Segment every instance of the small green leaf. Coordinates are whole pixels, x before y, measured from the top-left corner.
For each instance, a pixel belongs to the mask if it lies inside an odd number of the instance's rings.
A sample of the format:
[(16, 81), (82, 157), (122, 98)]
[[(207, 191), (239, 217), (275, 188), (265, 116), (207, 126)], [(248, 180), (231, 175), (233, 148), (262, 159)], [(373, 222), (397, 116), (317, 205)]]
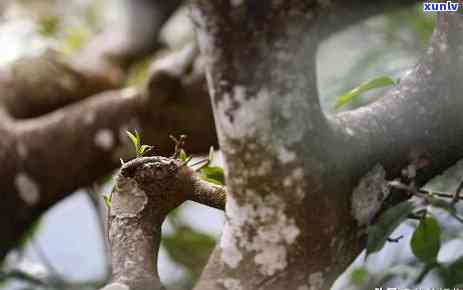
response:
[(111, 205), (111, 195), (109, 194), (103, 194), (104, 203), (106, 207), (107, 208), (109, 209)]
[(141, 157), (142, 156), (148, 151), (153, 148), (152, 146), (148, 145), (141, 145), (141, 146), (138, 152), (137, 157)]
[(350, 279), (351, 283), (355, 285), (360, 286), (364, 285), (368, 278), (369, 273), (365, 267), (359, 267), (357, 268), (351, 272)]
[(433, 264), (437, 261), (437, 257), (440, 247), (440, 239), (441, 231), (438, 223), (436, 219), (432, 217), (426, 217), (420, 221), (419, 225), (413, 234), (411, 241), (411, 247), (412, 251), (417, 258), (423, 262), (427, 264)]
[(214, 147), (212, 146), (210, 146), (208, 157), (208, 161), (211, 162), (212, 162), (212, 161), (214, 157)]
[(380, 216), (378, 222), (368, 228), (368, 235), (367, 242), (366, 257), (370, 254), (381, 250), (384, 246), (387, 240), (390, 236), (397, 226), (401, 224), (415, 208), (414, 204), (408, 201), (404, 201), (393, 207), (389, 209)]
[(387, 76), (383, 76), (364, 82), (355, 88), (344, 94), (338, 97), (336, 100), (335, 108), (337, 109), (345, 105), (350, 102), (356, 97), (363, 93), (373, 89), (378, 88), (389, 86), (395, 84), (394, 80)]
[(203, 177), (204, 180), (220, 185), (224, 185), (225, 183), (224, 173), (223, 168), (219, 167), (213, 167), (207, 166), (200, 169), (200, 172)]
[(182, 161), (186, 161), (188, 158), (188, 156), (186, 152), (182, 149), (181, 148), (178, 154), (178, 159)]
[(131, 141), (134, 147), (134, 150), (137, 155), (138, 155), (139, 150), (141, 145), (141, 142), (140, 137), (137, 131), (135, 131), (135, 134), (131, 133), (130, 131), (126, 131), (126, 133)]

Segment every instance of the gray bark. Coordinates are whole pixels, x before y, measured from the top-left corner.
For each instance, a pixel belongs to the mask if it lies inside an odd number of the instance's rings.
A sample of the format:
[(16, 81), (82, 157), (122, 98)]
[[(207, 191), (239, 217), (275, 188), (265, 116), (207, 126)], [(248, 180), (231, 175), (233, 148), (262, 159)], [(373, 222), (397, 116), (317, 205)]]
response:
[(222, 237), (196, 289), (327, 289), (363, 249), (365, 238), (365, 222), (376, 215), (379, 207), (364, 200), (376, 200), (369, 195), (382, 193), (383, 184), (378, 184), (376, 192), (363, 192), (365, 187), (359, 182), (364, 175), (381, 183), (400, 176), (400, 170), (410, 164), (418, 170), (417, 182), (421, 184), (462, 157), (462, 100), (460, 96), (462, 71), (462, 15), (455, 13), (440, 16), (428, 51), (418, 66), (380, 101), (359, 110), (334, 116), (325, 116), (320, 109), (316, 84), (314, 59), (319, 37), (325, 37), (337, 29), (323, 26), (331, 21), (323, 17), (335, 10), (342, 2), (273, 1), (198, 1), (194, 4), (192, 12), (202, 53), (207, 57), (207, 76), (221, 148), (225, 155), (227, 187), (229, 191), (226, 208), (227, 219)]

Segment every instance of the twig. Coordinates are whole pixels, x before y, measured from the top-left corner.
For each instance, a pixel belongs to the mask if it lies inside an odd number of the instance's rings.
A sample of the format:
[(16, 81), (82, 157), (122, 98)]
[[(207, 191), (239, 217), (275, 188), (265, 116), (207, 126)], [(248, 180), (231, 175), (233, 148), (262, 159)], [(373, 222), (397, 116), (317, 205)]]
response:
[(402, 239), (403, 239), (404, 236), (402, 235), (398, 236), (400, 237), (394, 238), (390, 238), (392, 237), (387, 238), (387, 241), (390, 242), (397, 243)]
[(188, 135), (183, 134), (181, 135), (180, 135), (178, 139), (172, 135), (169, 135), (170, 138), (175, 144), (174, 154), (172, 158), (177, 158), (180, 152), (184, 147), (187, 136)]
[(457, 201), (460, 200), (460, 194), (463, 189), (463, 179), (459, 184), (459, 185), (452, 200), (452, 204), (453, 203), (459, 202)]

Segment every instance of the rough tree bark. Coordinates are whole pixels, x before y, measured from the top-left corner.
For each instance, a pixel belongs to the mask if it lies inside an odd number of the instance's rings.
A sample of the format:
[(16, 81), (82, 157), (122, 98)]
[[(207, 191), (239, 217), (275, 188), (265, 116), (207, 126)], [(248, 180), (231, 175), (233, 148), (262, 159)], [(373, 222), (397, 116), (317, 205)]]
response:
[[(129, 40), (139, 45), (128, 45), (119, 50), (107, 43), (100, 43), (99, 50), (86, 49), (69, 63), (60, 60), (58, 56), (52, 53), (40, 57), (23, 59), (0, 71), (0, 204), (2, 236), (0, 244), (0, 261), (4, 257), (32, 222), (51, 206), (78, 189), (87, 186), (110, 173), (120, 165), (119, 158), (127, 158), (131, 152), (125, 130), (140, 129), (145, 141), (154, 146), (157, 154), (171, 154), (172, 144), (168, 134), (186, 134), (194, 137), (188, 143), (190, 152), (207, 152), (210, 145), (216, 143), (215, 130), (204, 75), (197, 65), (197, 49), (193, 46), (155, 61), (151, 68), (149, 80), (144, 88), (120, 89), (125, 63), (117, 61), (128, 55), (135, 55), (141, 51), (149, 51), (156, 40), (157, 32), (175, 8), (173, 2), (152, 1), (157, 3), (157, 7), (151, 7), (148, 25), (155, 32), (138, 33)], [(135, 27), (139, 19), (135, 13), (131, 18), (131, 27)], [(155, 13), (159, 18), (150, 18)], [(142, 36), (143, 41), (135, 39)], [(147, 6), (151, 1), (144, 1)]]
[[(315, 58), (320, 30), (323, 37), (329, 30), (325, 17), (346, 1), (266, 1), (219, 1), (197, 0), (193, 9), (201, 49), (208, 59), (207, 76), (221, 148), (225, 155), (227, 189), (226, 224), (220, 242), (196, 289), (328, 289), (364, 247), (365, 227), (376, 214), (387, 190), (384, 180), (400, 177), (400, 169), (411, 165), (418, 170), (417, 180), (420, 185), (461, 158), (463, 141), (461, 83), (463, 63), (463, 17), (461, 13), (439, 15), (436, 27), (429, 48), (417, 66), (379, 101), (361, 109), (335, 116), (325, 116), (320, 107), (315, 74)], [(364, 175), (370, 180), (359, 182)], [(373, 180), (377, 185), (368, 186)]]
[[(124, 165), (118, 176), (111, 207), (110, 232), (115, 280), (107, 289), (161, 289), (154, 258), (159, 244), (159, 227), (168, 211), (187, 199), (222, 208), (227, 190), (226, 223), (220, 243), (212, 255), (196, 288), (202, 290), (288, 289), (305, 290), (327, 289), (364, 247), (365, 228), (375, 217), (388, 190), (384, 185), (386, 180), (400, 177), (402, 168), (411, 166), (416, 170), (418, 186), (462, 158), (463, 152), (463, 101), (461, 97), (463, 69), (463, 14), (440, 14), (429, 48), (417, 66), (380, 100), (365, 108), (329, 117), (321, 111), (316, 83), (315, 55), (319, 41), (354, 21), (384, 11), (391, 1), (319, 1), (195, 0), (191, 7), (202, 52), (207, 61), (207, 76), (219, 141), (225, 156), (227, 189), (200, 180), (190, 168), (173, 159), (154, 157), (137, 159)], [(119, 76), (133, 55), (149, 50), (160, 26), (181, 1), (137, 1), (151, 9), (134, 9), (143, 12), (148, 25), (132, 33), (138, 39), (119, 46), (119, 52), (97, 45), (98, 49), (87, 49), (71, 66), (40, 60), (35, 68), (0, 73), (0, 163), (1, 210), (5, 217), (0, 220), (4, 242), (0, 243), (0, 257), (4, 256), (27, 226), (42, 212), (72, 191), (91, 182), (116, 167), (122, 144), (119, 134), (133, 118), (143, 127), (147, 142), (158, 146), (156, 153), (163, 154), (170, 150), (167, 134), (187, 133), (194, 137), (192, 151), (200, 151), (214, 143), (213, 124), (201, 77), (186, 77), (194, 50), (186, 49), (174, 57), (158, 63), (146, 88), (141, 91), (116, 90), (96, 95), (100, 91), (117, 87)], [(401, 1), (391, 5), (397, 8), (416, 1)], [(154, 33), (145, 39), (137, 37)]]
[[(315, 57), (319, 41), (347, 24), (384, 9), (385, 2), (361, 1), (231, 1), (195, 0), (191, 9), (201, 50), (207, 61), (207, 77), (221, 149), (224, 153), (227, 186), (226, 221), (220, 242), (211, 257), (196, 288), (200, 290), (290, 289), (305, 290), (329, 289), (335, 280), (364, 248), (366, 226), (374, 220), (390, 190), (386, 185), (386, 179), (400, 178), (402, 168), (409, 168), (416, 172), (419, 186), (463, 157), (463, 100), (461, 96), (463, 71), (463, 15), (459, 13), (440, 14), (429, 47), (416, 67), (379, 101), (355, 111), (328, 116), (322, 112), (317, 91)], [(141, 184), (160, 184), (151, 166), (140, 167), (135, 175), (148, 177)], [(106, 289), (138, 289), (136, 276), (123, 280), (116, 277), (117, 282)], [(124, 229), (113, 225), (117, 218), (115, 213), (111, 225), (112, 239), (124, 241)], [(119, 261), (131, 261), (127, 251), (113, 247), (112, 255)], [(171, 185), (150, 191), (160, 197), (172, 191)], [(178, 175), (173, 180), (187, 181), (189, 177)], [(161, 289), (157, 281), (148, 289)], [(130, 188), (137, 189), (141, 185), (136, 181)], [(414, 1), (403, 1), (395, 6), (405, 5)], [(158, 242), (150, 241), (152, 250)], [(118, 195), (128, 194), (126, 189)], [(166, 200), (166, 207), (173, 205)], [(145, 222), (139, 219), (139, 226)]]

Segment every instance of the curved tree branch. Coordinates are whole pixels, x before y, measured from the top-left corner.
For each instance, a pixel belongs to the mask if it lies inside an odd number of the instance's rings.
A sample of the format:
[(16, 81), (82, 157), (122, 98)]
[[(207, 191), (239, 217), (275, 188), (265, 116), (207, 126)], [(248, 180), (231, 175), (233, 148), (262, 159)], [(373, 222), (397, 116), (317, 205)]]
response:
[(153, 64), (150, 81), (143, 90), (128, 89), (105, 92), (64, 107), (47, 114), (34, 118), (15, 120), (0, 125), (2, 136), (0, 143), (1, 178), (0, 183), (2, 201), (1, 210), (9, 217), (0, 222), (0, 226), (5, 229), (5, 240), (10, 242), (0, 245), (0, 258), (13, 245), (22, 232), (36, 217), (50, 206), (77, 189), (91, 183), (109, 173), (119, 165), (119, 158), (127, 158), (130, 151), (125, 130), (140, 127), (145, 142), (154, 146), (157, 154), (171, 154), (172, 144), (168, 134), (187, 134), (194, 137), (185, 148), (190, 152), (207, 152), (208, 148), (216, 143), (210, 103), (204, 85), (204, 77), (200, 70), (192, 69), (196, 59), (193, 48), (187, 48), (167, 57), (173, 59), (178, 58), (182, 61), (166, 61), (162, 58)]
[(225, 188), (210, 184), (200, 179), (196, 172), (181, 161), (162, 157), (146, 157), (136, 159), (123, 165), (117, 177), (111, 200), (109, 228), (113, 271), (112, 282), (103, 289), (107, 290), (126, 289), (138, 290), (163, 289), (159, 277), (156, 263), (161, 237), (161, 226), (168, 213), (186, 200), (191, 198), (216, 207), (223, 207), (225, 202)]
[(337, 119), (347, 139), (347, 147), (352, 155), (348, 162), (355, 167), (371, 168), (378, 163), (383, 165), (387, 170), (389, 179), (400, 176), (400, 170), (410, 164), (416, 167), (417, 173), (416, 181), (421, 185), (453, 164), (463, 156), (461, 148), (463, 144), (463, 116), (461, 112), (463, 101), (461, 94), (463, 87), (461, 80), (463, 73), (463, 15), (459, 13), (451, 13), (444, 16), (439, 16), (429, 47), (416, 67), (409, 71), (396, 87), (387, 92), (382, 99), (371, 104), (353, 111), (338, 114)]

